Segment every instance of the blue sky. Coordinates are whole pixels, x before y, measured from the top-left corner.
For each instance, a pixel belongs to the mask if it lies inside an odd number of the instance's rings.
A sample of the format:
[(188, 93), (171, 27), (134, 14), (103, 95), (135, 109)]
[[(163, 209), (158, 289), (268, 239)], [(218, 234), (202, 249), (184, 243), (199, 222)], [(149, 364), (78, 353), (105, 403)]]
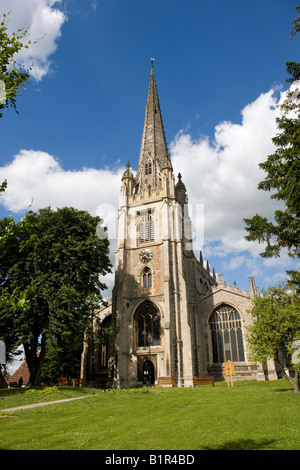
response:
[[(7, 109), (0, 124), (0, 178), (8, 178), (8, 189), (0, 200), (0, 218), (11, 212), (17, 220), (25, 213), (32, 200), (32, 209), (48, 206), (74, 206), (101, 215), (112, 207), (107, 221), (112, 239), (112, 257), (113, 261), (115, 223), (121, 179), (127, 160), (136, 169), (138, 160), (150, 73), (150, 58), (155, 57), (154, 68), (166, 135), (175, 173), (181, 172), (188, 191), (192, 215), (204, 210), (204, 223), (194, 220), (196, 239), (196, 255), (201, 244), (204, 256), (228, 284), (236, 281), (239, 288), (249, 289), (249, 276), (253, 275), (260, 288), (282, 281), (286, 270), (295, 266), (284, 252), (279, 260), (263, 260), (258, 256), (263, 247), (245, 242), (243, 217), (250, 217), (257, 212), (270, 217), (277, 207), (268, 194), (257, 191), (257, 184), (265, 177), (257, 165), (273, 150), (271, 139), (276, 133), (275, 117), (279, 114), (276, 106), (287, 88), (285, 62), (292, 60), (299, 61), (299, 37), (290, 40), (290, 31), (298, 1), (285, 0), (61, 0), (0, 0), (0, 13), (10, 11), (10, 30), (26, 22), (30, 27), (30, 38), (40, 41), (19, 57), (20, 63), (34, 64), (31, 78), (17, 101), (18, 114), (12, 109)], [(110, 288), (113, 282), (112, 277), (107, 281)]]

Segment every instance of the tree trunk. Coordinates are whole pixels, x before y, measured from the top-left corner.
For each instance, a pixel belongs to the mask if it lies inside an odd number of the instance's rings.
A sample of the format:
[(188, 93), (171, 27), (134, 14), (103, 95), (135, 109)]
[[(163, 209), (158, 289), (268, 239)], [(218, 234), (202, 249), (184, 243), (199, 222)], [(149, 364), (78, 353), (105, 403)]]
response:
[(294, 392), (298, 393), (300, 392), (299, 385), (299, 372), (297, 371), (295, 371), (295, 377), (294, 379), (292, 378), (287, 374), (286, 374), (285, 370), (278, 357), (278, 355), (276, 355), (275, 360), (279, 367), (285, 379), (287, 379), (294, 389)]
[(295, 382), (294, 391), (296, 392), (300, 392), (299, 383), (299, 372), (297, 371), (295, 371)]
[(46, 351), (45, 350), (45, 335), (42, 335), (41, 348), (39, 352), (37, 351), (37, 347), (35, 342), (28, 343), (24, 344), (24, 348), (26, 360), (28, 367), (30, 375), (29, 382), (30, 385), (35, 386), (40, 385), (40, 377), (41, 371), (45, 356)]

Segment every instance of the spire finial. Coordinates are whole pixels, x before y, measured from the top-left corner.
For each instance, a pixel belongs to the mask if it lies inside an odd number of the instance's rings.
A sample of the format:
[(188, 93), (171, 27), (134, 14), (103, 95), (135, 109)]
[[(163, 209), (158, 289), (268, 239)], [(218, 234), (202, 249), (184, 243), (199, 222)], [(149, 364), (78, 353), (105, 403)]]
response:
[(151, 65), (153, 68), (153, 65), (155, 58), (151, 58), (150, 61), (151, 59)]

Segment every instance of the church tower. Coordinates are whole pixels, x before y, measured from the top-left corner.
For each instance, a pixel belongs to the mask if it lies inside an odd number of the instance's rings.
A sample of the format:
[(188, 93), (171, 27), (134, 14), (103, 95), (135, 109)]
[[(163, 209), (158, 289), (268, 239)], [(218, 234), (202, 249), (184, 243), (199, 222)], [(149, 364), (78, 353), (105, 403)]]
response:
[(234, 364), (235, 379), (254, 379), (261, 380), (277, 378), (274, 361), (262, 366), (250, 362), (245, 335), (246, 329), (252, 322), (250, 311), (252, 301), (258, 294), (254, 279), (250, 277), (250, 292), (238, 289), (235, 282), (233, 287), (222, 281), (222, 274), (218, 274), (218, 281), (208, 262), (204, 263), (201, 252), (199, 260), (194, 256), (191, 221), (189, 217), (187, 192), (180, 173), (176, 183), (166, 141), (152, 62), (138, 167), (136, 173), (131, 170), (129, 162), (122, 177), (117, 225), (117, 243), (115, 257), (115, 283), (111, 298), (106, 306), (102, 306), (96, 316), (103, 326), (113, 327), (114, 336), (108, 336), (106, 344), (97, 344), (93, 334), (87, 335), (82, 353), (81, 378), (94, 386), (119, 387), (132, 387), (157, 384), (160, 377), (173, 377), (176, 386), (188, 387), (193, 385), (193, 377), (212, 377), (216, 380), (226, 379), (225, 363), (229, 360)]
[[(112, 314), (116, 330), (114, 368), (114, 386), (134, 386), (140, 384), (154, 384), (160, 376), (175, 376), (177, 386), (190, 386), (195, 375), (195, 339), (193, 333), (193, 312), (192, 301), (188, 283), (192, 276), (190, 265), (194, 258), (190, 245), (191, 223), (187, 213), (187, 193), (180, 174), (176, 185), (166, 141), (152, 62), (139, 160), (137, 171), (134, 177), (129, 162), (122, 178), (115, 263), (115, 283), (112, 299)], [(215, 282), (212, 276), (205, 274), (210, 284)]]

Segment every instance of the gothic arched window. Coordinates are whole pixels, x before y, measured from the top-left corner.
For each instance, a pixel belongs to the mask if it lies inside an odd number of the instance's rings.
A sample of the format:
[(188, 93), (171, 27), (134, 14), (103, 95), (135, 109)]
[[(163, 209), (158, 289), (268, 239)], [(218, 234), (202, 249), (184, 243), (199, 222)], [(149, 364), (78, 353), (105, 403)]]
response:
[(228, 360), (235, 362), (241, 362), (245, 361), (241, 319), (237, 311), (232, 307), (228, 305), (221, 305), (220, 307), (216, 308), (210, 317), (209, 324), (210, 322), (213, 354), (213, 363), (222, 363)]
[(157, 308), (150, 302), (145, 302), (142, 306), (138, 312), (136, 318), (137, 346), (141, 347), (152, 346), (160, 346), (160, 317)]
[(150, 268), (148, 267), (147, 267), (143, 269), (141, 276), (141, 282), (143, 289), (151, 289), (152, 287), (152, 281), (153, 277), (152, 276), (152, 272)]

